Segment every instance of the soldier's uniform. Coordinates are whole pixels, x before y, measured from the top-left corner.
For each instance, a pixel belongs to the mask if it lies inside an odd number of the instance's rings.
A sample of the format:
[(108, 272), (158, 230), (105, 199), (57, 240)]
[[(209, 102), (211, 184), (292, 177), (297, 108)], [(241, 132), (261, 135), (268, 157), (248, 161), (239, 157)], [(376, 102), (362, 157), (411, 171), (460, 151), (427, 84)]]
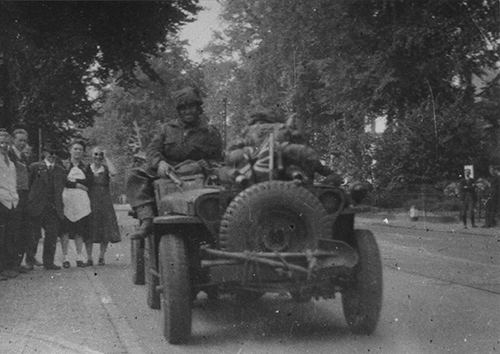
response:
[[(222, 149), (222, 139), (215, 127), (209, 125), (205, 117), (201, 115), (195, 124), (189, 126), (179, 119), (165, 123), (146, 149), (146, 168), (136, 168), (132, 170), (127, 181), (127, 197), (132, 207), (141, 221), (154, 217), (155, 205), (153, 183), (154, 179), (158, 178), (157, 171), (160, 162), (164, 161), (173, 166), (187, 160), (193, 160), (220, 161)], [(176, 93), (177, 106), (193, 103), (201, 105), (201, 99), (195, 90), (187, 88)]]

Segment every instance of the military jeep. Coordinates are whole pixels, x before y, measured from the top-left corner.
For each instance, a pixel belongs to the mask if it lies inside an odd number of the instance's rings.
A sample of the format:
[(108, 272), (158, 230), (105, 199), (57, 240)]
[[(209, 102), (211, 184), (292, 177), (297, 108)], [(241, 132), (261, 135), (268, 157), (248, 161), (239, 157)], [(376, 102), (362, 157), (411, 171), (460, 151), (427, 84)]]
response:
[[(371, 231), (354, 229), (353, 193), (333, 185), (307, 182), (297, 172), (287, 175), (273, 164), (274, 152), (270, 151), (267, 161), (267, 174), (258, 178), (256, 172), (251, 179), (240, 179), (240, 183), (220, 184), (202, 173), (179, 177), (175, 181), (167, 178), (159, 179), (154, 182), (158, 213), (154, 220), (154, 230), (144, 244), (145, 279), (148, 305), (153, 308), (161, 308), (163, 336), (172, 344), (185, 343), (191, 335), (191, 314), (192, 302), (201, 290), (211, 299), (225, 293), (233, 294), (240, 302), (256, 301), (266, 293), (289, 293), (294, 300), (302, 302), (320, 298), (332, 299), (341, 294), (344, 315), (351, 332), (368, 335), (374, 331), (378, 321), (382, 302), (382, 268), (378, 246)], [(259, 166), (262, 173), (262, 161), (252, 166)]]

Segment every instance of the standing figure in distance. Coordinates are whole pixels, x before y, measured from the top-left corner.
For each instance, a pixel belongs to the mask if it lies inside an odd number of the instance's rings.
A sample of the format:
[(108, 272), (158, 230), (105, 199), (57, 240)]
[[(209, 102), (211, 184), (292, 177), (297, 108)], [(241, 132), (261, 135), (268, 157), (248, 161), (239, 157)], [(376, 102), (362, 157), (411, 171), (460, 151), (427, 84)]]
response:
[(464, 174), (464, 178), (460, 182), (460, 187), (462, 202), (462, 215), (461, 213), (463, 223), (465, 230), (467, 227), (467, 219), (469, 215), (472, 228), (476, 227), (475, 220), (474, 209), (477, 197), (475, 182), (471, 175), (471, 169), (465, 169)]
[(201, 96), (197, 88), (188, 87), (174, 93), (178, 119), (167, 121), (155, 136), (147, 148), (147, 169), (136, 168), (131, 171), (127, 183), (127, 198), (141, 223), (141, 227), (130, 237), (135, 238), (143, 238), (152, 230), (152, 221), (156, 209), (154, 197), (153, 180), (162, 177), (166, 177), (173, 171), (175, 165), (187, 160), (205, 160), (220, 161), (222, 152), (222, 142), (219, 132), (212, 126), (208, 125), (206, 118), (203, 114)]
[(105, 265), (105, 255), (109, 242), (114, 243), (121, 241), (121, 238), (109, 187), (111, 178), (116, 172), (114, 167), (101, 148), (95, 147), (92, 153), (92, 163), (89, 165), (93, 175), (90, 186), (89, 195), (91, 203), (90, 232), (91, 242), (100, 244), (100, 251), (98, 261), (98, 265)]

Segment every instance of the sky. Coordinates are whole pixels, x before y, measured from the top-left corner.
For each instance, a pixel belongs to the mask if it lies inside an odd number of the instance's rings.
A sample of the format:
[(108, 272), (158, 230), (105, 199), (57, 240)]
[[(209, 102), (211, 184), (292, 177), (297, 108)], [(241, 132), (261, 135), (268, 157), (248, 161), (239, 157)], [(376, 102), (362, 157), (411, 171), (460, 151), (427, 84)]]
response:
[(218, 18), (217, 18), (221, 10), (221, 5), (215, 0), (200, 0), (199, 5), (204, 8), (197, 15), (195, 21), (184, 26), (179, 34), (182, 40), (188, 40), (190, 45), (187, 48), (190, 59), (199, 62), (202, 58), (202, 54), (200, 51), (203, 47), (207, 45), (211, 38), (213, 31), (221, 28)]

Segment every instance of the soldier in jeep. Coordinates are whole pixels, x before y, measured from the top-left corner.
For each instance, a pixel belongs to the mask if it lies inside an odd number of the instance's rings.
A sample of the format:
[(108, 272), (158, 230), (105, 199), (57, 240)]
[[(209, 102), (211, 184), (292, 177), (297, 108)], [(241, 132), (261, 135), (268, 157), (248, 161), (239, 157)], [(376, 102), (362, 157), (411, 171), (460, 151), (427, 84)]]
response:
[(134, 238), (143, 238), (152, 230), (152, 220), (155, 214), (155, 205), (153, 185), (153, 180), (157, 178), (175, 176), (174, 167), (179, 164), (188, 160), (200, 161), (199, 165), (206, 166), (205, 162), (220, 161), (222, 156), (222, 139), (216, 128), (208, 124), (207, 119), (203, 114), (201, 97), (197, 88), (188, 87), (174, 93), (178, 118), (174, 120), (167, 121), (156, 134), (146, 150), (146, 167), (133, 169), (127, 181), (127, 197), (141, 224), (139, 230), (130, 236)]

